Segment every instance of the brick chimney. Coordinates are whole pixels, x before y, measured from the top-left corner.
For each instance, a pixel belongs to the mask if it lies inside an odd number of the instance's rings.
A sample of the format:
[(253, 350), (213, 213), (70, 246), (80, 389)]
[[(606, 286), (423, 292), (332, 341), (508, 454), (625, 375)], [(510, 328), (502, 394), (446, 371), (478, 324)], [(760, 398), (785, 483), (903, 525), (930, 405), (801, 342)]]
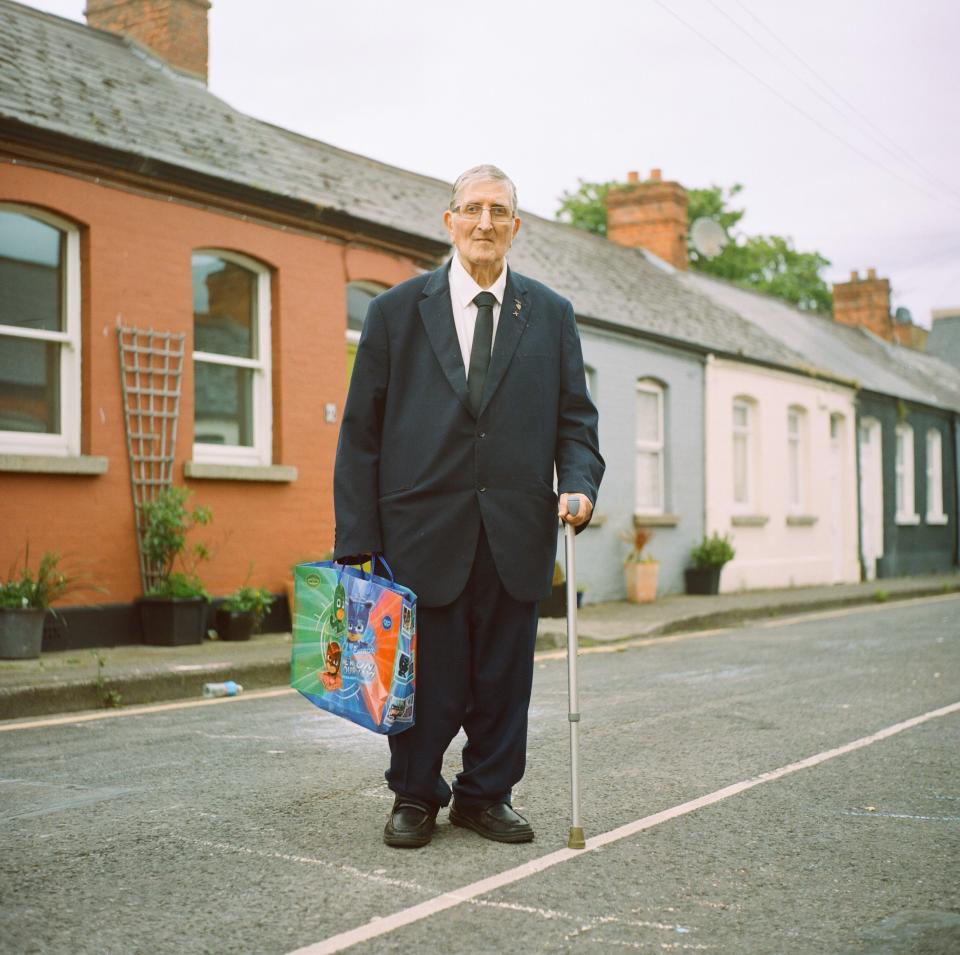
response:
[(88, 0), (85, 15), (89, 26), (127, 36), (148, 48), (173, 68), (201, 79), (206, 83), (208, 71), (208, 11), (211, 5), (210, 0)]
[(866, 279), (861, 279), (857, 271), (852, 271), (849, 282), (833, 284), (833, 311), (835, 321), (855, 327), (863, 327), (888, 341), (892, 341), (894, 337), (893, 324), (890, 313), (890, 280), (877, 278), (875, 269), (867, 269)]
[(686, 270), (688, 265), (687, 230), (687, 208), (688, 202), (686, 190), (677, 182), (662, 180), (661, 170), (653, 169), (647, 181), (641, 183), (637, 172), (628, 172), (626, 184), (619, 184), (609, 189), (606, 200), (608, 217), (607, 236), (610, 241), (626, 246), (644, 248), (681, 270)]

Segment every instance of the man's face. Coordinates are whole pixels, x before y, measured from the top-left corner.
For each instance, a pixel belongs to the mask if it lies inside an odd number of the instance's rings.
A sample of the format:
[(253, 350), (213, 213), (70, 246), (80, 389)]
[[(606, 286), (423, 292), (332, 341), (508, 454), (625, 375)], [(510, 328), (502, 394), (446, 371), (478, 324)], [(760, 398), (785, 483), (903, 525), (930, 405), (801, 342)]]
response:
[(478, 272), (495, 279), (502, 268), (504, 258), (520, 226), (520, 219), (512, 216), (505, 221), (495, 221), (490, 211), (494, 207), (512, 209), (510, 190), (506, 183), (491, 181), (474, 181), (466, 184), (457, 199), (457, 206), (462, 210), (472, 205), (485, 207), (479, 218), (470, 219), (459, 213), (448, 210), (444, 213), (444, 222), (463, 265), (476, 279)]

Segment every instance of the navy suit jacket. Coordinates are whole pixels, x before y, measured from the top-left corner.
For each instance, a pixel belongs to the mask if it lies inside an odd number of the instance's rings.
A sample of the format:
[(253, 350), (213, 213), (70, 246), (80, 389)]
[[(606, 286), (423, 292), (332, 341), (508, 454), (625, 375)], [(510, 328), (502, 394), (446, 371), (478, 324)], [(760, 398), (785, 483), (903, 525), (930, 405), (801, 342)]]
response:
[(456, 334), (448, 281), (449, 263), (438, 270), (413, 278), (376, 297), (370, 304), (361, 335), (341, 427), (335, 467), (336, 557), (381, 551), (401, 583), (413, 589), (424, 606), (442, 606), (455, 600), (464, 588), (472, 566), (482, 520), (499, 576), (508, 592), (519, 601), (536, 601), (550, 593), (558, 530), (553, 474), (556, 465), (559, 492), (583, 492), (595, 503), (604, 467), (598, 444), (597, 413), (587, 391), (581, 349), (572, 304), (542, 284), (509, 270), (479, 414), (470, 411), (465, 367)]

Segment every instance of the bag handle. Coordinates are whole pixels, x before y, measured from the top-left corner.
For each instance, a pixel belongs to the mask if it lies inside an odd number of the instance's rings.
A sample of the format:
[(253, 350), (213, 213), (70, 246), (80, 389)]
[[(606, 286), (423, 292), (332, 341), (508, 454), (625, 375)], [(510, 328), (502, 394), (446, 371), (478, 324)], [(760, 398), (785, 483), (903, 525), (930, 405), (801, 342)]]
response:
[[(371, 568), (369, 577), (362, 569), (362, 565), (359, 569), (362, 576), (368, 579), (374, 575), (376, 571), (376, 567), (378, 560), (386, 571), (386, 574), (392, 584), (395, 584), (395, 579), (392, 570), (382, 554), (375, 553), (370, 556), (370, 566)], [(334, 561), (339, 569), (339, 576), (341, 578), (346, 567), (351, 565), (341, 561)]]

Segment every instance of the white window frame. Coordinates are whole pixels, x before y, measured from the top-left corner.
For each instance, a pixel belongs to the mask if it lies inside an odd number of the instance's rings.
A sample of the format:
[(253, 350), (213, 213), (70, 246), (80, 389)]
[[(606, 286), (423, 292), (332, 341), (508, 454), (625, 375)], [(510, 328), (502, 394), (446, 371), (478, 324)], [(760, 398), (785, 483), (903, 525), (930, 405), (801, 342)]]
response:
[[(757, 402), (748, 396), (742, 395), (734, 398), (731, 407), (731, 413), (732, 483), (731, 493), (733, 511), (738, 514), (753, 514), (757, 508), (755, 483), (756, 479), (755, 471), (757, 411)], [(745, 443), (745, 471), (746, 499), (739, 502), (736, 497), (737, 490), (736, 473), (737, 462), (736, 445), (738, 436), (742, 436)], [(746, 426), (738, 426), (735, 421), (735, 412), (738, 407), (743, 407), (746, 412)]]
[(942, 436), (939, 429), (932, 427), (926, 431), (926, 523), (941, 525), (948, 523), (948, 519), (943, 508), (943, 475)]
[(807, 444), (807, 413), (805, 407), (798, 405), (790, 405), (787, 410), (787, 436), (788, 492), (787, 511), (793, 515), (803, 514), (807, 488), (806, 474)]
[(263, 466), (272, 464), (273, 445), (271, 329), (272, 325), (271, 290), (271, 270), (259, 262), (237, 253), (215, 248), (196, 248), (191, 253), (191, 291), (192, 287), (192, 262), (194, 256), (203, 255), (213, 256), (245, 268), (256, 275), (257, 322), (256, 337), (258, 359), (251, 359), (193, 350), (193, 362), (202, 362), (252, 370), (253, 445), (249, 447), (238, 445), (226, 445), (195, 442), (193, 446), (193, 458), (196, 462), (243, 466)]
[(895, 505), (896, 509), (895, 520), (897, 524), (914, 525), (919, 523), (919, 516), (916, 510), (915, 497), (914, 450), (914, 433), (911, 425), (902, 422), (895, 425)]
[[(636, 382), (635, 389), (636, 394), (642, 393), (655, 396), (657, 403), (657, 435), (656, 439), (640, 438), (639, 416), (635, 410), (635, 469), (634, 492), (634, 512), (638, 515), (648, 516), (665, 514), (666, 507), (664, 417), (665, 387), (653, 379), (641, 379)], [(652, 506), (643, 504), (639, 501), (640, 481), (640, 470), (639, 463), (641, 454), (656, 456), (659, 493), (659, 501)]]
[(63, 268), (64, 280), (64, 295), (63, 310), (65, 330), (60, 332), (27, 329), (0, 324), (0, 336), (60, 343), (59, 387), (60, 401), (60, 429), (58, 433), (42, 434), (0, 430), (0, 454), (71, 457), (80, 455), (81, 412), (81, 296), (80, 233), (75, 225), (49, 212), (24, 204), (0, 202), (0, 211), (20, 214), (60, 230), (66, 237)]

